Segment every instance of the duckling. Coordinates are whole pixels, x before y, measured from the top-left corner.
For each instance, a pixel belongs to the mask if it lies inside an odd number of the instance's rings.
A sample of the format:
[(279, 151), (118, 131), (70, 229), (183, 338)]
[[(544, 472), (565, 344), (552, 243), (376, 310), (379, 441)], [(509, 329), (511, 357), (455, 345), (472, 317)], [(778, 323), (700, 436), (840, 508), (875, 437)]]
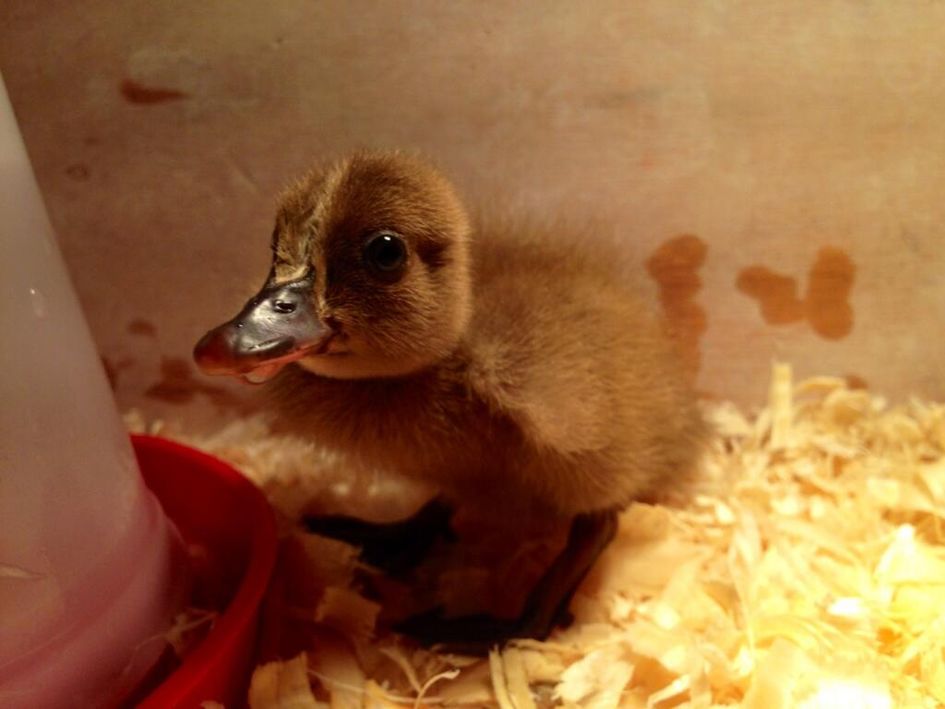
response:
[[(407, 620), (401, 628), (427, 642), (486, 646), (514, 637), (545, 638), (564, 617), (572, 594), (615, 533), (618, 512), (631, 503), (681, 486), (696, 467), (707, 429), (665, 329), (630, 289), (613, 253), (598, 243), (561, 231), (503, 223), (473, 225), (451, 182), (425, 160), (399, 152), (361, 152), (309, 173), (282, 195), (271, 240), (272, 266), (263, 289), (231, 320), (208, 332), (195, 347), (195, 360), (205, 373), (238, 376), (255, 383), (272, 380), (274, 405), (291, 428), (373, 465), (430, 483), (442, 492), (415, 519), (387, 525), (386, 532), (417, 548), (405, 555), (412, 563), (426, 548), (437, 527), (446, 535), (451, 511), (460, 507), (496, 521), (528, 516), (571, 524), (567, 543), (528, 597), (520, 617), (506, 620), (481, 617), (444, 618), (438, 610)], [(370, 524), (336, 518), (312, 529), (373, 546)], [(383, 566), (385, 552), (374, 551), (367, 559)]]

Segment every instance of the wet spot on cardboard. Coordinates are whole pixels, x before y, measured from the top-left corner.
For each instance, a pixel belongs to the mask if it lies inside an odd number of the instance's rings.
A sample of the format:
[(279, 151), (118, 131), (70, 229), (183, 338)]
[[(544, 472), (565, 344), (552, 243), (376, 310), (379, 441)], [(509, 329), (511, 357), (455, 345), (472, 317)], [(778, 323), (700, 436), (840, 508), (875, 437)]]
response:
[(134, 359), (126, 357), (116, 361), (104, 355), (100, 355), (100, 359), (110, 386), (113, 392), (117, 390), (119, 378), (122, 372), (130, 367), (134, 364)]
[(841, 339), (849, 334), (853, 326), (853, 312), (849, 299), (855, 277), (855, 266), (847, 254), (836, 248), (823, 248), (818, 253), (817, 258), (810, 271), (807, 302), (808, 318), (814, 331), (827, 339)]
[(76, 181), (82, 182), (88, 180), (90, 176), (90, 171), (88, 166), (83, 163), (75, 163), (66, 167), (65, 171), (67, 176)]
[(798, 298), (798, 287), (795, 279), (778, 274), (763, 266), (754, 266), (745, 269), (739, 273), (736, 283), (738, 289), (758, 301), (765, 321), (770, 324), (785, 324), (799, 321), (805, 317), (805, 303)]
[(856, 266), (848, 255), (840, 249), (825, 246), (818, 253), (808, 273), (806, 293), (802, 300), (798, 295), (797, 279), (776, 272), (763, 265), (754, 265), (742, 270), (736, 278), (736, 287), (758, 303), (763, 318), (769, 325), (782, 325), (806, 320), (817, 334), (826, 339), (841, 339), (849, 334), (853, 328), (854, 314), (849, 299), (855, 279)]
[(844, 378), (848, 387), (851, 389), (860, 390), (866, 390), (869, 388), (867, 380), (855, 374), (847, 374)]
[(700, 341), (707, 328), (707, 313), (695, 299), (702, 287), (702, 283), (699, 272), (706, 259), (708, 248), (704, 241), (695, 235), (679, 235), (665, 242), (654, 251), (646, 262), (647, 271), (659, 287), (659, 296), (666, 318), (680, 346), (688, 370), (694, 377), (698, 372), (701, 360)]
[(182, 404), (190, 402), (196, 395), (200, 384), (194, 380), (189, 364), (185, 359), (162, 357), (161, 364), (161, 379), (146, 390), (146, 396), (175, 404)]
[(159, 381), (149, 387), (144, 393), (148, 397), (172, 404), (186, 404), (192, 402), (199, 395), (204, 395), (220, 408), (233, 408), (241, 411), (246, 408), (245, 402), (224, 388), (205, 383), (195, 377), (193, 368), (187, 359), (173, 357), (162, 357), (160, 367), (161, 377)]
[(143, 318), (134, 318), (128, 325), (127, 329), (130, 334), (152, 337), (156, 336), (157, 332), (156, 326), (151, 322)]
[(123, 97), (130, 103), (142, 105), (150, 105), (185, 99), (189, 97), (187, 93), (173, 88), (146, 86), (130, 79), (124, 79), (120, 85), (120, 91)]

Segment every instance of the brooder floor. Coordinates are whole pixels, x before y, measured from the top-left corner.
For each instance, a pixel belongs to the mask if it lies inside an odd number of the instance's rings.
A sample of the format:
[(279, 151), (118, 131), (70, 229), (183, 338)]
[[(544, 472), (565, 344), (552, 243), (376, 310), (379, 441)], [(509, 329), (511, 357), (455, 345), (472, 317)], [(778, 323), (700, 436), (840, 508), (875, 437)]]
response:
[[(684, 499), (662, 505), (635, 505), (622, 515), (619, 534), (571, 604), (575, 622), (545, 642), (520, 641), (483, 659), (432, 653), (383, 630), (389, 605), (408, 609), (437, 598), (458, 609), (509, 581), (517, 569), (522, 581), (541, 567), (519, 559), (501, 574), (489, 573), (487, 554), (461, 568), (440, 568), (428, 599), (359, 567), (351, 547), (302, 533), (294, 523), (304, 509), (357, 507), (352, 500), (380, 508), (393, 496), (414, 505), (421, 496), (397, 493), (383, 477), (363, 472), (353, 477), (340, 460), (271, 431), (263, 418), (247, 419), (201, 439), (152, 423), (149, 430), (175, 436), (234, 463), (264, 489), (281, 516), (284, 534), (279, 569), (263, 619), (263, 660), (254, 675), (249, 699), (252, 707), (555, 707), (609, 708), (616, 707), (936, 707), (945, 701), (945, 404), (919, 401), (893, 406), (867, 391), (850, 389), (844, 380), (825, 377), (794, 383), (790, 366), (774, 366), (768, 406), (749, 416), (726, 402), (706, 405), (717, 432), (698, 488)], [(538, 541), (530, 559), (549, 553)], [(130, 416), (131, 428), (144, 429), (140, 416)]]

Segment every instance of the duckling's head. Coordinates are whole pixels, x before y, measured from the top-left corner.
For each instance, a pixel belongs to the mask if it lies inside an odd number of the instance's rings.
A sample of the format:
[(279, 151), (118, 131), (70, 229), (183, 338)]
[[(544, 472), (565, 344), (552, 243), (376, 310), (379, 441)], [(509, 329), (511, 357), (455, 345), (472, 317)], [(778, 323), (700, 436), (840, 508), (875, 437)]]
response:
[(471, 290), (468, 248), (469, 222), (461, 203), (449, 182), (429, 164), (402, 153), (360, 153), (325, 169), (312, 171), (282, 195), (272, 238), (273, 264), (265, 285), (232, 320), (208, 332), (195, 347), (195, 359), (205, 373), (238, 375), (256, 383), (269, 378), (292, 361), (315, 373), (336, 378), (394, 377), (415, 372), (445, 357), (455, 349), (470, 318)]

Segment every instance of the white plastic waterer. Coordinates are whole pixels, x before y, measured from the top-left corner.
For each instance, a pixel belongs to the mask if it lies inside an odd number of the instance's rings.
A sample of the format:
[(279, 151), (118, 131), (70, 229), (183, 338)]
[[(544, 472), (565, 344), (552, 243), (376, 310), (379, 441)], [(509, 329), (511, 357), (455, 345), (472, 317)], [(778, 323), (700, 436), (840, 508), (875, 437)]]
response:
[(175, 536), (157, 501), (144, 486), (88, 329), (55, 241), (3, 83), (0, 77), (0, 707), (112, 706), (142, 679), (165, 647), (163, 635), (181, 600), (183, 570)]

